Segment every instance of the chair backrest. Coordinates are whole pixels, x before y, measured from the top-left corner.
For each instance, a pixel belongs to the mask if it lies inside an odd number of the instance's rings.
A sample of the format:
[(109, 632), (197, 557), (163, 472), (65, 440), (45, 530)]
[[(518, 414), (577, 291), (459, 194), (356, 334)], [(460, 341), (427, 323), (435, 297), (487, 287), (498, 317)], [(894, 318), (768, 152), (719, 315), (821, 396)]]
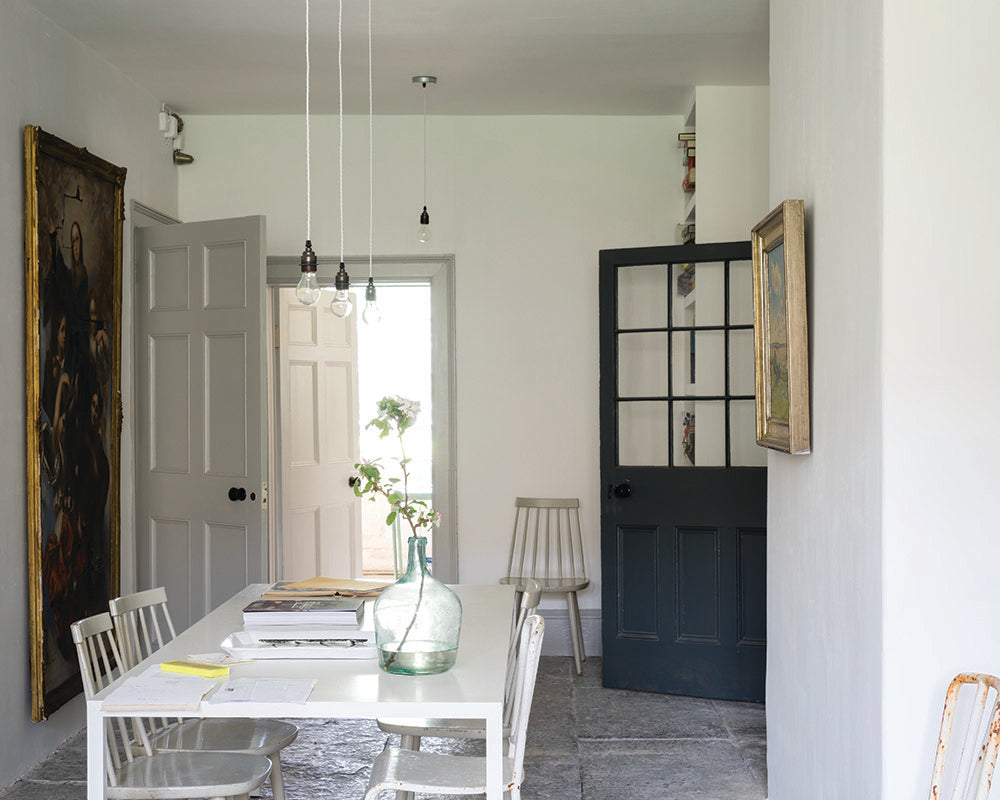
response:
[(984, 674), (959, 674), (953, 679), (947, 691), (930, 792), (930, 800), (987, 800), (1000, 746), (1000, 678)]
[(519, 646), (519, 654), (516, 664), (516, 675), (512, 703), (511, 728), (507, 753), (514, 762), (514, 781), (518, 787), (523, 779), (523, 764), (527, 729), (545, 628), (545, 621), (541, 616), (533, 614), (527, 617)]
[(109, 605), (123, 659), (127, 669), (132, 668), (175, 637), (176, 633), (167, 606), (167, 598), (163, 586), (112, 599)]
[[(123, 662), (116, 644), (110, 614), (105, 612), (74, 622), (70, 626), (78, 657), (85, 696), (89, 700), (121, 675)], [(129, 735), (127, 728), (127, 718), (114, 718), (120, 736), (116, 738), (112, 721), (107, 718), (105, 728), (105, 760), (107, 780), (110, 786), (117, 786), (117, 773), (124, 760), (131, 762), (135, 759), (130, 744), (133, 737), (141, 741), (146, 755), (152, 754), (148, 737), (140, 720), (132, 719), (133, 735)]]
[(515, 520), (507, 566), (507, 577), (546, 579), (566, 579), (586, 577), (579, 512), (579, 498), (528, 498), (518, 497), (515, 501)]
[(539, 604), (541, 596), (541, 589), (537, 581), (528, 579), (525, 583), (520, 602), (518, 614), (514, 624), (508, 650), (505, 687), (504, 725), (509, 727), (513, 710), (512, 698), (514, 682), (516, 677), (516, 666), (522, 633), (526, 618), (535, 612)]

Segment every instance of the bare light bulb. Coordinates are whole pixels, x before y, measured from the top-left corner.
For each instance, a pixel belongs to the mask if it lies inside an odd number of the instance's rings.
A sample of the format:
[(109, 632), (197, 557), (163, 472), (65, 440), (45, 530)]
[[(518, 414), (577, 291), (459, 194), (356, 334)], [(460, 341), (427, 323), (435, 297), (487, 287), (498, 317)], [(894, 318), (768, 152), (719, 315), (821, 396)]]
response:
[(330, 305), (332, 313), (339, 318), (346, 318), (351, 314), (353, 307), (349, 292), (345, 290), (337, 290)]
[(311, 246), (311, 241), (306, 239), (305, 248), (301, 257), (300, 263), (302, 274), (295, 290), (296, 297), (299, 303), (308, 306), (314, 305), (320, 300), (321, 292), (316, 274), (318, 260)]
[(420, 223), (418, 229), (418, 241), (421, 243), (427, 243), (431, 237), (431, 232), (429, 222), (429, 216), (426, 205), (424, 206), (420, 218)]
[(381, 318), (381, 313), (377, 304), (376, 291), (373, 278), (369, 277), (368, 283), (365, 294), (366, 304), (362, 314), (362, 318), (365, 323), (369, 325), (374, 325), (380, 322)]

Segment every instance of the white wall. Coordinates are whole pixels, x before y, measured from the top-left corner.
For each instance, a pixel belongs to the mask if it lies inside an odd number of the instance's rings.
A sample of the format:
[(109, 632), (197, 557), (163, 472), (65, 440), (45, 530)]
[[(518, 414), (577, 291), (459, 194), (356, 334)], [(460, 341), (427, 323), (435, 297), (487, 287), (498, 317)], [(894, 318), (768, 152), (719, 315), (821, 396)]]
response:
[[(580, 496), (589, 570), (596, 580), (579, 602), (586, 610), (600, 607), (597, 271), (599, 249), (673, 243), (674, 225), (682, 210), (681, 171), (675, 143), (680, 117), (429, 117), (428, 205), (434, 235), (427, 252), (456, 254), (459, 567), (464, 582), (493, 582), (503, 572), (515, 496)], [(186, 117), (187, 149), (197, 161), (180, 172), (180, 210), (184, 220), (258, 213), (267, 215), (269, 254), (298, 255), (305, 239), (304, 123), (301, 117)], [(380, 255), (420, 253), (415, 232), (422, 203), (421, 120), (418, 116), (376, 118), (375, 252)], [(312, 122), (312, 239), (318, 253), (338, 254), (336, 118), (321, 117)], [(348, 255), (368, 252), (367, 118), (345, 119), (345, 248)]]
[[(884, 83), (883, 170), (885, 191), (883, 288), (884, 588), (884, 797), (926, 796), (945, 687), (958, 671), (1000, 672), (1000, 641), (995, 624), (1000, 537), (996, 499), (1000, 474), (996, 454), (1000, 449), (997, 309), (1000, 303), (996, 226), (1000, 208), (1000, 57), (994, 37), (1000, 26), (1000, 6), (993, 0), (965, 0), (951, 4), (889, 0), (884, 4)], [(938, 108), (932, 119), (927, 116), (929, 100)]]
[[(807, 280), (812, 409), (812, 455), (768, 455), (768, 631), (767, 697), (769, 800), (880, 797), (883, 748), (907, 738), (911, 732), (889, 719), (882, 731), (883, 662), (882, 553), (883, 424), (901, 409), (883, 405), (882, 358), (882, 92), (881, 3), (864, 0), (772, 0), (770, 8), (770, 206), (789, 198), (804, 198), (806, 211)], [(884, 679), (907, 683), (910, 662)], [(926, 462), (942, 467), (949, 459), (928, 450)], [(884, 797), (917, 797), (896, 784)], [(947, 37), (938, 37), (931, 51), (939, 52)], [(913, 228), (910, 233), (925, 242), (925, 230)], [(933, 584), (924, 582), (919, 589), (931, 596)], [(921, 761), (929, 767), (931, 752), (926, 750)], [(891, 282), (886, 291), (897, 291), (898, 281)]]
[(769, 148), (769, 88), (765, 86), (733, 87), (707, 86), (697, 88), (695, 94), (697, 120), (696, 161), (697, 183), (696, 236), (699, 243), (738, 241), (749, 239), (751, 229), (770, 211), (768, 187)]
[[(0, 750), (0, 787), (8, 784), (83, 726), (83, 705), (78, 697), (43, 723), (31, 723), (29, 688), (24, 386), (18, 377), (24, 373), (24, 183), (23, 126), (34, 124), (128, 170), (125, 187), (126, 206), (133, 197), (168, 212), (176, 210), (176, 169), (157, 126), (158, 102), (69, 36), (17, 0), (0, 0), (0, 107), (0, 241), (5, 242), (7, 289), (0, 296), (0, 315), (6, 335), (0, 344), (0, 358), (9, 377), (0, 388), (0, 449), (8, 455), (0, 463), (0, 506), (4, 507), (6, 529), (0, 547), (0, 584), (3, 588), (4, 611), (0, 616), (0, 672), (4, 677), (4, 691), (0, 693), (0, 717), (4, 722), (3, 746)], [(123, 586), (131, 586), (132, 461), (131, 386), (122, 381), (126, 405), (122, 447)], [(130, 330), (132, 313), (131, 247), (126, 233), (124, 264), (123, 330)], [(127, 339), (123, 344), (123, 375), (131, 372), (132, 354)]]

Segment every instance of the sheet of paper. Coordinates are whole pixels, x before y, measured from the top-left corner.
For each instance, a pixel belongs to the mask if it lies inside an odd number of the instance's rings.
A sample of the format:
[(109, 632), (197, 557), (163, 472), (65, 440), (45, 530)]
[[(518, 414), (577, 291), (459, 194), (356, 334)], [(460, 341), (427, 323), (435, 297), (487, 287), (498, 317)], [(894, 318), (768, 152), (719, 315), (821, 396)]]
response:
[(215, 694), (209, 699), (209, 703), (244, 702), (283, 702), (304, 704), (308, 698), (317, 681), (313, 679), (265, 679), (237, 678), (225, 682)]
[(140, 675), (129, 678), (120, 686), (113, 690), (103, 702), (102, 707), (107, 710), (193, 710), (198, 708), (204, 695), (218, 684), (219, 680), (177, 673), (163, 672), (157, 663)]
[(323, 576), (285, 583), (288, 588), (309, 589), (320, 589), (339, 590), (351, 592), (377, 591), (392, 584), (392, 582), (384, 582), (339, 578), (331, 578)]
[(217, 652), (190, 654), (187, 657), (189, 660), (212, 664), (226, 665), (250, 663), (249, 659), (238, 659), (226, 652), (219, 651)]

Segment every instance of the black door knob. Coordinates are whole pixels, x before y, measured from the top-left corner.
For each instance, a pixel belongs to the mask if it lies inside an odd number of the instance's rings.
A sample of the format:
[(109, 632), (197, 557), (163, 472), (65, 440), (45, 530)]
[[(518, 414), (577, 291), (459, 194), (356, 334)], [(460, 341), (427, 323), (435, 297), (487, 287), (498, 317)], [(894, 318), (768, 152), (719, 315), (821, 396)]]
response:
[(240, 488), (238, 492), (238, 501), (245, 501), (247, 497), (247, 492), (245, 488)]
[(630, 484), (626, 482), (617, 484), (614, 488), (614, 495), (619, 498), (628, 498), (632, 492)]
[(239, 489), (236, 487), (231, 487), (228, 492), (228, 496), (231, 501), (236, 502), (239, 498)]
[(353, 488), (361, 479), (357, 476), (351, 475), (348, 480), (348, 485)]

